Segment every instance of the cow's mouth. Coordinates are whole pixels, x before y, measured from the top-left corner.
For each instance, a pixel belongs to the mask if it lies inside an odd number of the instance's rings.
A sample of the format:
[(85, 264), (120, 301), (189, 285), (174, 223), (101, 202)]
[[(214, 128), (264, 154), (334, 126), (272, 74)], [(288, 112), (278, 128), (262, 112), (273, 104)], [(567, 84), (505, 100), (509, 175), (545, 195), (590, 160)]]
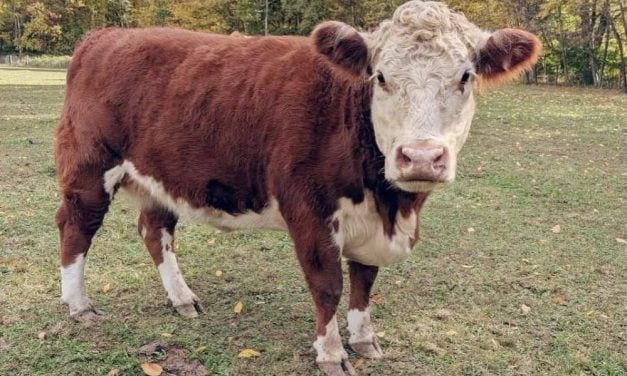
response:
[(443, 186), (449, 183), (449, 181), (443, 180), (433, 181), (435, 180), (407, 180), (399, 179), (392, 182), (395, 186), (404, 191), (412, 193), (429, 192), (435, 189)]

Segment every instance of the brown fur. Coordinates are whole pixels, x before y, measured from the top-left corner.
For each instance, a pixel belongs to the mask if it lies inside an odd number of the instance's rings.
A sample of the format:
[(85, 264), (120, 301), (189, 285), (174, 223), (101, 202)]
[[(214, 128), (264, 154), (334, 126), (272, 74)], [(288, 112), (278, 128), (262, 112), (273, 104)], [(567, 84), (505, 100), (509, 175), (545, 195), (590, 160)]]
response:
[(518, 29), (501, 29), (494, 32), (487, 41), (485, 46), (481, 49), (477, 66), (477, 71), (480, 75), (480, 86), (492, 86), (515, 78), (521, 73), (530, 69), (537, 61), (542, 50), (542, 44), (536, 36), (526, 31)]

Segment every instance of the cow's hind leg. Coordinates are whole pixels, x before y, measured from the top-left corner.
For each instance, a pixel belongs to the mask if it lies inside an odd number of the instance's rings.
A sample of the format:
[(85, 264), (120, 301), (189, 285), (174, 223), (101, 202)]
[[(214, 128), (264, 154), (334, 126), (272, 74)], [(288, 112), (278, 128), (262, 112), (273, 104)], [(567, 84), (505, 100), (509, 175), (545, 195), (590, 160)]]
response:
[(62, 186), (62, 203), (56, 214), (55, 218), (60, 232), (60, 253), (62, 293), (61, 300), (69, 306), (70, 316), (77, 321), (84, 322), (93, 322), (98, 320), (100, 313), (93, 306), (85, 291), (84, 274), (86, 255), (94, 235), (100, 227), (109, 205), (110, 199), (103, 187), (102, 175), (96, 171), (91, 173), (87, 168), (80, 179), (75, 179), (69, 184)]
[(369, 298), (371, 290), (378, 272), (378, 267), (365, 265), (355, 262), (349, 261), (351, 290), (349, 304), (349, 309), (347, 317), (348, 327), (350, 335), (349, 340), (349, 344), (355, 352), (367, 358), (378, 359), (382, 357), (382, 352), (377, 342), (375, 334), (371, 324), (369, 308)]
[(186, 317), (196, 317), (202, 308), (197, 297), (187, 285), (179, 268), (174, 250), (174, 232), (177, 221), (177, 216), (162, 207), (143, 207), (138, 222), (138, 230), (143, 239), (150, 254), (157, 267), (169, 299), (180, 314)]

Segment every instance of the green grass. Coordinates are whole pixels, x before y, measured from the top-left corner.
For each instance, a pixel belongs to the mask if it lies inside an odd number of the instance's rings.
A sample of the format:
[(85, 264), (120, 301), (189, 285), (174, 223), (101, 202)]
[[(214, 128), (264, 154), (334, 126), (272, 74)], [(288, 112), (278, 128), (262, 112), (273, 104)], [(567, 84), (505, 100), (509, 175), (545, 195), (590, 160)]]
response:
[[(627, 246), (615, 240), (627, 238), (625, 141), (627, 122), (627, 97), (616, 92), (569, 88), (510, 86), (483, 93), (471, 135), (461, 157), (458, 180), (452, 187), (434, 193), (422, 213), (421, 239), (409, 261), (383, 269), (374, 290), (386, 299), (372, 311), (386, 359), (356, 364), (365, 375), (627, 375), (625, 319), (627, 284)], [(126, 375), (140, 374), (138, 348), (154, 340), (181, 346), (190, 358), (200, 360), (212, 375), (318, 375), (310, 348), (313, 337), (312, 303), (286, 234), (275, 232), (218, 233), (207, 226), (185, 223), (178, 229), (177, 245), (182, 269), (191, 287), (202, 300), (207, 312), (195, 320), (182, 319), (167, 304), (157, 273), (135, 230), (137, 211), (125, 200), (116, 200), (90, 252), (87, 273), (87, 290), (95, 304), (106, 312), (107, 319), (98, 326), (84, 327), (68, 320), (66, 307), (59, 304), (58, 247), (53, 215), (58, 202), (52, 156), (53, 132), (63, 97), (63, 71), (0, 67), (0, 375), (82, 375), (105, 374), (116, 367)], [(238, 359), (239, 350), (250, 347), (261, 351), (260, 358)], [(239, 300), (245, 304), (244, 312), (236, 317), (232, 308)], [(531, 309), (526, 315), (520, 310), (523, 304)]]

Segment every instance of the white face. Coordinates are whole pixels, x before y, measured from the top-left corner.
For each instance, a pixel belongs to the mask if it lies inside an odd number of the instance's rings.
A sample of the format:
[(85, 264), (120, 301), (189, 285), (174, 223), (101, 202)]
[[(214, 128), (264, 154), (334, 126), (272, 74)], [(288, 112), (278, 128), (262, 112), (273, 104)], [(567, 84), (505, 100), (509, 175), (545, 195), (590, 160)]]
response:
[[(466, 140), (474, 113), (473, 82), (476, 78), (474, 59), (477, 54), (475, 46), (485, 41), (487, 34), (482, 32), (460, 15), (451, 12), (442, 4), (410, 2), (398, 9), (391, 22), (382, 24), (379, 30), (366, 36), (371, 50), (371, 67), (373, 74), (372, 120), (378, 147), (385, 156), (385, 178), (399, 188), (409, 192), (429, 191), (438, 185), (452, 181), (455, 176), (457, 156)], [(465, 30), (455, 22), (466, 22), (471, 31)]]
[[(375, 79), (372, 104), (372, 117), (377, 145), (385, 156), (385, 178), (402, 189), (409, 191), (422, 191), (432, 189), (435, 185), (452, 181), (455, 176), (457, 155), (466, 141), (475, 109), (475, 103), (473, 95), (473, 67), (469, 61), (455, 61), (444, 56), (423, 61), (419, 60), (403, 62), (395, 59), (389, 59), (395, 63), (378, 63), (373, 68)], [(419, 148), (426, 147), (443, 148), (448, 155), (443, 171), (434, 170), (431, 176), (420, 167), (416, 168), (423, 173), (405, 172), (398, 162), (398, 158), (411, 158), (411, 153), (407, 148)], [(431, 163), (428, 155), (418, 163)], [(404, 156), (403, 151), (410, 155), (409, 157)]]

